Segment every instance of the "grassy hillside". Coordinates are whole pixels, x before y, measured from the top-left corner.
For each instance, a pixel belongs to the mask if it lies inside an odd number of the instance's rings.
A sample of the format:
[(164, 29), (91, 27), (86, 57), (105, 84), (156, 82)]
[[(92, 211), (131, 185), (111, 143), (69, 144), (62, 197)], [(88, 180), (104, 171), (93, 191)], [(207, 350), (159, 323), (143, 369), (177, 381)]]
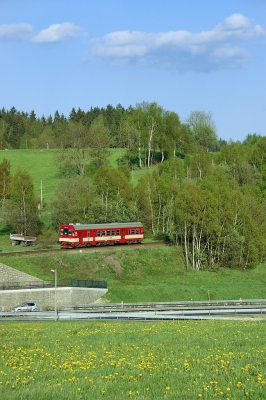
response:
[(5, 158), (10, 161), (11, 167), (11, 174), (15, 173), (19, 167), (24, 170), (27, 170), (30, 174), (33, 180), (34, 188), (36, 196), (39, 198), (41, 197), (41, 179), (42, 177), (43, 195), (44, 201), (49, 204), (59, 180), (59, 178), (54, 161), (56, 150), (3, 150), (0, 153), (0, 163)]
[[(34, 189), (37, 198), (41, 198), (41, 177), (42, 179), (42, 190), (44, 201), (49, 206), (56, 187), (60, 179), (55, 161), (57, 150), (41, 150), (37, 149), (33, 150), (0, 150), (0, 164), (5, 157), (11, 164), (11, 174), (15, 173), (19, 167), (24, 170), (28, 171), (33, 179)], [(110, 149), (110, 155), (109, 159), (110, 165), (116, 167), (119, 159), (124, 154), (125, 150), (123, 149)], [(131, 175), (131, 179), (135, 185), (141, 176), (147, 173), (148, 168), (140, 170), (136, 168)]]
[(177, 252), (175, 247), (163, 246), (155, 248), (136, 248), (132, 246), (126, 246), (123, 250), (107, 249), (103, 252), (91, 252), (87, 253), (63, 250), (55, 254), (27, 255), (20, 257), (13, 255), (0, 258), (0, 262), (42, 279), (49, 280), (54, 279), (51, 269), (58, 269), (58, 280), (71, 279), (107, 280), (109, 290), (106, 299), (112, 302), (140, 302), (200, 300), (207, 300), (209, 295), (211, 300), (226, 299), (248, 299), (265, 298), (266, 278), (266, 264), (262, 264), (251, 270), (244, 271), (220, 269), (214, 272), (204, 271), (195, 272), (185, 271), (181, 253)]
[[(54, 269), (58, 269), (58, 279), (74, 279), (107, 280), (109, 292), (106, 297), (110, 302), (161, 301), (196, 300), (206, 300), (209, 295), (211, 299), (265, 298), (266, 284), (266, 264), (262, 264), (251, 270), (246, 271), (228, 270), (220, 269), (215, 272), (201, 271), (197, 272), (185, 271), (181, 253), (177, 253), (175, 247), (162, 247), (155, 249), (137, 249), (132, 246), (128, 246), (121, 251), (111, 248), (102, 253), (95, 252), (85, 253), (62, 251), (55, 255), (31, 255), (19, 257), (17, 252), (25, 250), (19, 246), (10, 246), (9, 234), (0, 236), (0, 251), (10, 253), (9, 257), (0, 257), (1, 262), (42, 279), (51, 280), (53, 276), (50, 271)], [(11, 162), (11, 173), (14, 174), (19, 167), (30, 172), (33, 180), (36, 195), (40, 198), (41, 181), (42, 177), (44, 201), (49, 204), (60, 178), (54, 162), (56, 150), (9, 150), (0, 152), (0, 162), (5, 158)], [(111, 149), (110, 165), (117, 166), (117, 161), (121, 155), (121, 149)], [(138, 180), (147, 170), (135, 170), (131, 176), (135, 185)], [(52, 238), (49, 232), (49, 241), (56, 247), (57, 235)]]

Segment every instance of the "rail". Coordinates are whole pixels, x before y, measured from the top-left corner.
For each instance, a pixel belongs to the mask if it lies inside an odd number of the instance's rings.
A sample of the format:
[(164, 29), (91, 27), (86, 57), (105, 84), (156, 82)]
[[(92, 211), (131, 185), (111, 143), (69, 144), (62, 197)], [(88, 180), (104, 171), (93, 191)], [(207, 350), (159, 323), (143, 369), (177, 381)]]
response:
[[(31, 255), (33, 256), (37, 254), (54, 254), (58, 253), (72, 254), (79, 253), (109, 251), (113, 250), (112, 245), (106, 245), (86, 247), (71, 249), (61, 249), (60, 247), (56, 248), (50, 248), (44, 249), (37, 246), (41, 246), (38, 243), (35, 247), (31, 247), (31, 249), (19, 246), (15, 246), (14, 250), (6, 252), (0, 249), (0, 257), (11, 257), (15, 255), (18, 256), (26, 256)], [(130, 250), (138, 248), (154, 247), (161, 246), (168, 246), (168, 244), (161, 242), (144, 242), (139, 244), (129, 244), (131, 245), (121, 244), (115, 245), (115, 249), (118, 250), (125, 249)]]

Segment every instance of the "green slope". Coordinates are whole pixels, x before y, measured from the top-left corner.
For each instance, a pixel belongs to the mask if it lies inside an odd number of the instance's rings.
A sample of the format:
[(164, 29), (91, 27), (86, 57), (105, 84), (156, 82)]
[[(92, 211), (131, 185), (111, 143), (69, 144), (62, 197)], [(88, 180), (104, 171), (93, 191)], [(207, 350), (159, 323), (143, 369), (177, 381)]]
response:
[(55, 254), (27, 255), (19, 257), (15, 255), (0, 258), (0, 262), (42, 279), (49, 280), (54, 279), (50, 269), (58, 269), (58, 280), (73, 279), (103, 280), (107, 281), (109, 291), (105, 298), (112, 302), (141, 302), (203, 300), (207, 300), (210, 295), (210, 300), (227, 299), (248, 299), (265, 298), (266, 276), (266, 264), (262, 264), (253, 269), (244, 271), (224, 269), (220, 268), (216, 271), (202, 271), (194, 272), (185, 270), (181, 253), (177, 252), (175, 247), (161, 246), (154, 248), (147, 248), (143, 245), (140, 249), (133, 246), (127, 246), (121, 250), (109, 249), (99, 252), (91, 252), (61, 251)]

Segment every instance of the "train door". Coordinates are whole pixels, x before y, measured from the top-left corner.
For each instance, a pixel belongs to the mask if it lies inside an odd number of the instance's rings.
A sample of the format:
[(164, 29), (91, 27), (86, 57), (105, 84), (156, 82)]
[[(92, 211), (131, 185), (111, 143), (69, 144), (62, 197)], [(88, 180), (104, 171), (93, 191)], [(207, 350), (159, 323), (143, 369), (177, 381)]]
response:
[(125, 236), (126, 232), (125, 229), (121, 229), (121, 243), (125, 243)]
[(93, 239), (92, 237), (92, 244), (95, 245), (96, 244), (97, 232), (98, 231), (94, 230), (92, 232)]

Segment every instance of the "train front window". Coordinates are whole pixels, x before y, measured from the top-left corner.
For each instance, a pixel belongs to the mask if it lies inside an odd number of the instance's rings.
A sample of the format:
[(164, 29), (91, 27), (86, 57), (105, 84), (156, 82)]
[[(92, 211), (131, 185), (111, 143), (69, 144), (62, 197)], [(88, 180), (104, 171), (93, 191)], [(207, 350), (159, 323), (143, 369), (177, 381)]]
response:
[(67, 228), (62, 228), (64, 229), (60, 229), (60, 234), (63, 235), (71, 235), (72, 233), (72, 231)]

